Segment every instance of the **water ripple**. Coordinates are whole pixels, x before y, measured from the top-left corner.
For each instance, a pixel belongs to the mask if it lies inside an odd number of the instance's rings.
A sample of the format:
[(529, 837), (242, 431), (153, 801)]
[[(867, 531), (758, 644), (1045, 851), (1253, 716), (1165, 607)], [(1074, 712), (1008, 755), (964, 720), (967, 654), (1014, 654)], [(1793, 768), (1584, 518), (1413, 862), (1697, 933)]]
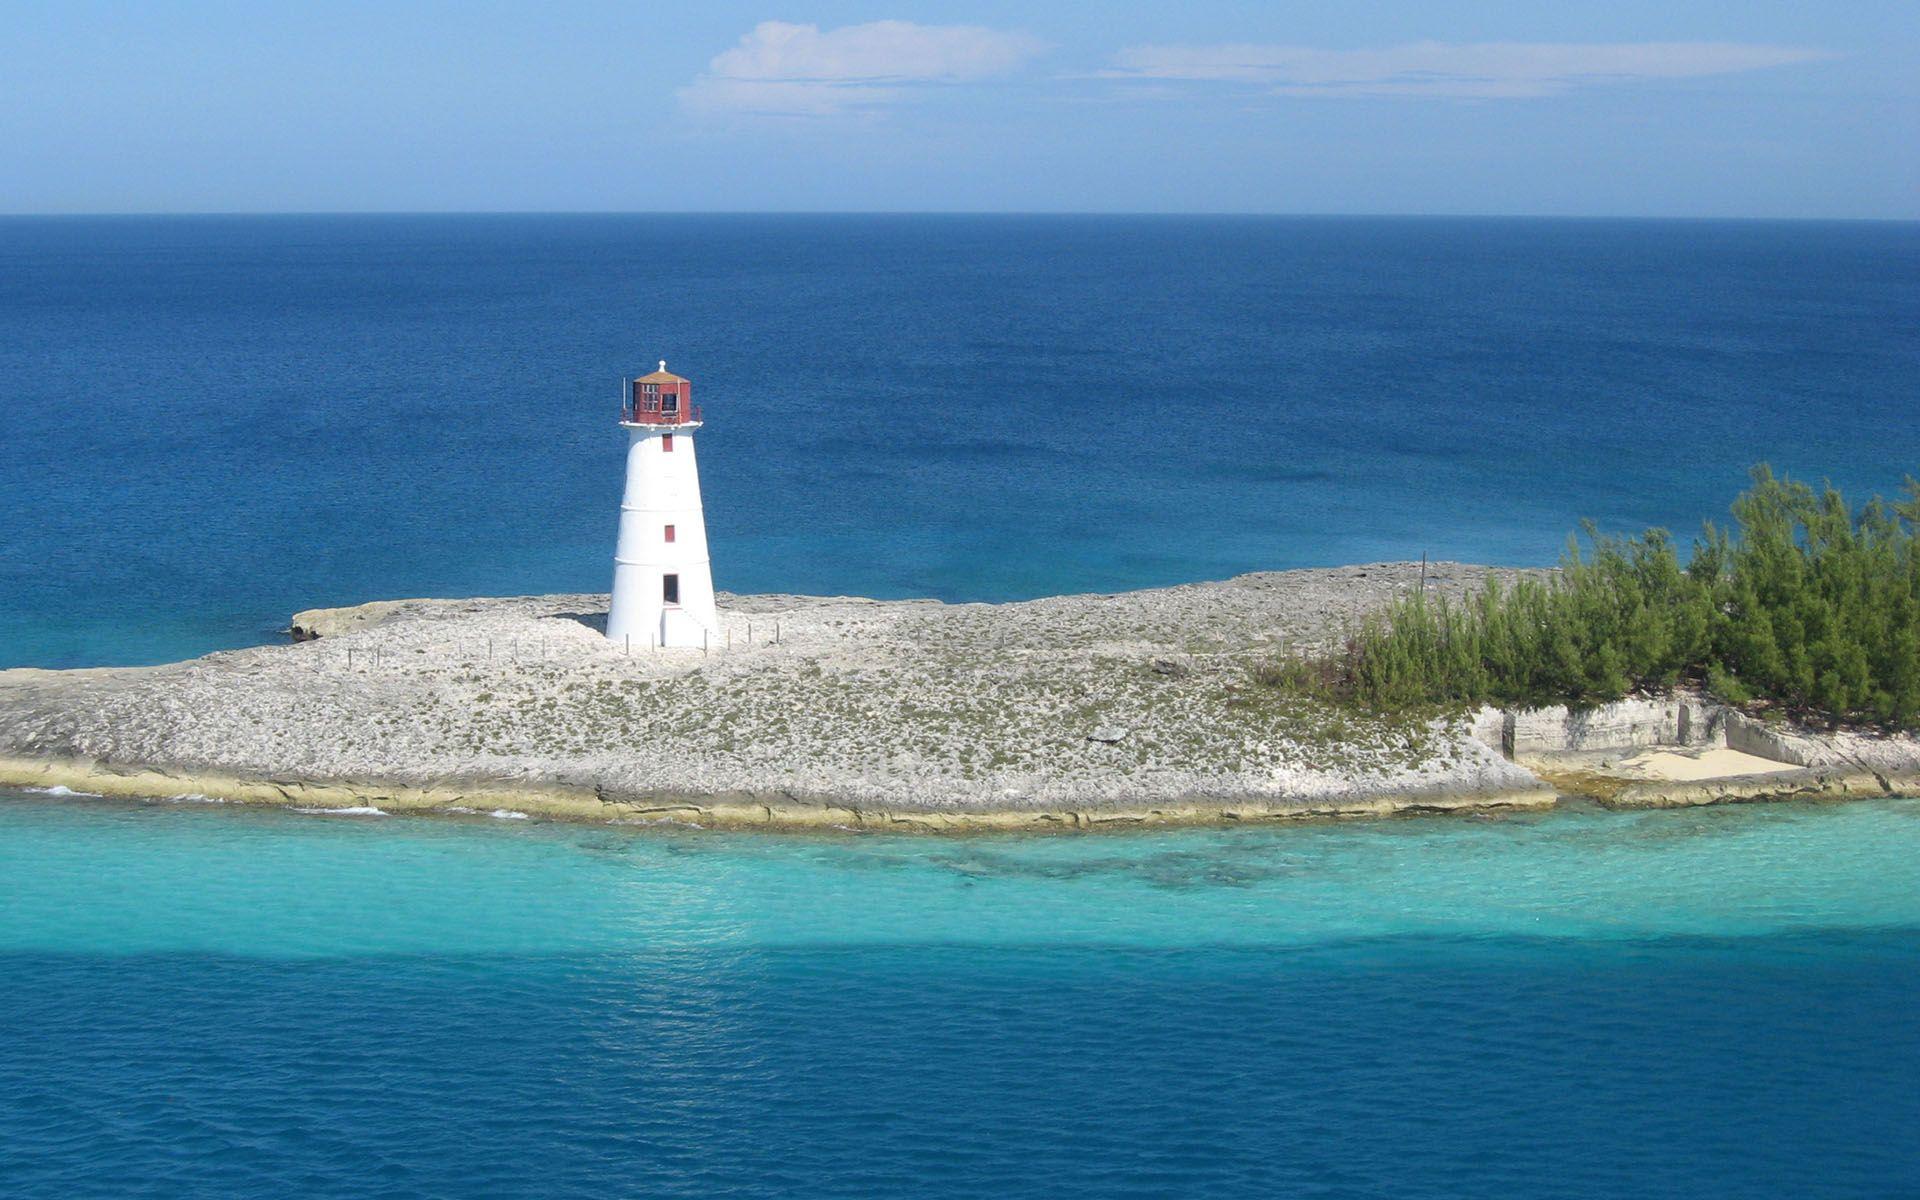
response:
[(41, 798), (0, 801), (0, 1194), (12, 1197), (445, 1196), (1883, 1196), (1917, 1193), (1920, 953), (1912, 807), (1895, 804), (1698, 814), (1563, 814), (1498, 828), (1448, 821), (1091, 839), (745, 838), (572, 829), (532, 822), (316, 821), (278, 814)]

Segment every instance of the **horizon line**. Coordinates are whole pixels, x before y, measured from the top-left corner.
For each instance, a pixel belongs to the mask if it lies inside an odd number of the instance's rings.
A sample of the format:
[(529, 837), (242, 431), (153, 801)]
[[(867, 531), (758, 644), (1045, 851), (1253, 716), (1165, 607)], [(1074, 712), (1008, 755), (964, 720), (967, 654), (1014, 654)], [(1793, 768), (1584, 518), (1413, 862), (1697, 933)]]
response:
[(1350, 220), (1487, 220), (1913, 224), (1920, 223), (1920, 214), (1909, 216), (1634, 214), (1617, 213), (1337, 211), (1028, 209), (566, 209), (314, 209), (56, 210), (0, 212), (0, 219), (83, 219), (367, 217), (713, 217), (736, 216), (789, 217), (1063, 217), (1198, 218)]

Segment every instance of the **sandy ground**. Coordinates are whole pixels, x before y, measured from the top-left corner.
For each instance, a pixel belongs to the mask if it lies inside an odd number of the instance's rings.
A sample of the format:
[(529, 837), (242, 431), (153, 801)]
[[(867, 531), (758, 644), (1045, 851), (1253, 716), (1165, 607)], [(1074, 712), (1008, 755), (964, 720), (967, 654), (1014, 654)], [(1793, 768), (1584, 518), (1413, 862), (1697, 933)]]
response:
[(1728, 777), (1800, 771), (1796, 764), (1775, 761), (1721, 746), (1707, 746), (1695, 748), (1663, 748), (1643, 750), (1620, 759), (1614, 766), (1618, 773), (1637, 778), (1668, 781), (1696, 781)]

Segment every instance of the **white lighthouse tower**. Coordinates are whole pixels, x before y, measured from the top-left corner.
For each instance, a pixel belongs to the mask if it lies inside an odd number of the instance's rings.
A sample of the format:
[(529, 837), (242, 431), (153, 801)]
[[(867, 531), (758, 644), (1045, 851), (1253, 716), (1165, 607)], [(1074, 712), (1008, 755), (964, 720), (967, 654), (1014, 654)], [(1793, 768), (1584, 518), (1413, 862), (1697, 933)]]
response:
[(690, 381), (667, 372), (662, 360), (658, 371), (632, 381), (623, 391), (621, 423), (629, 438), (607, 637), (631, 646), (703, 647), (719, 633), (693, 436), (702, 423), (699, 410), (691, 405)]

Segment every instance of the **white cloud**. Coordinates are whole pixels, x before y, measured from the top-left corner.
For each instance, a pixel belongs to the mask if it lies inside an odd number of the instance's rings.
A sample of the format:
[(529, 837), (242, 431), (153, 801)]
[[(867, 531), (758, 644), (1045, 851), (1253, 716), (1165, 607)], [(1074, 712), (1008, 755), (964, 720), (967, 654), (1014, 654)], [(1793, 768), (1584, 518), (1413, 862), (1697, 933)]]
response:
[(818, 26), (769, 21), (757, 25), (735, 46), (712, 59), (706, 71), (679, 92), (682, 102), (695, 111), (820, 116), (902, 100), (918, 87), (980, 79), (1010, 71), (1041, 50), (1041, 44), (1027, 35), (972, 26), (934, 26), (887, 20), (823, 31)]
[(1792, 46), (1707, 42), (1591, 44), (1509, 43), (1456, 44), (1425, 42), (1376, 49), (1332, 50), (1280, 45), (1140, 46), (1120, 50), (1107, 77), (1257, 85), (1280, 95), (1348, 97), (1419, 96), (1481, 98), (1535, 97), (1560, 93), (1579, 86), (1726, 74), (1833, 57), (1827, 51)]

